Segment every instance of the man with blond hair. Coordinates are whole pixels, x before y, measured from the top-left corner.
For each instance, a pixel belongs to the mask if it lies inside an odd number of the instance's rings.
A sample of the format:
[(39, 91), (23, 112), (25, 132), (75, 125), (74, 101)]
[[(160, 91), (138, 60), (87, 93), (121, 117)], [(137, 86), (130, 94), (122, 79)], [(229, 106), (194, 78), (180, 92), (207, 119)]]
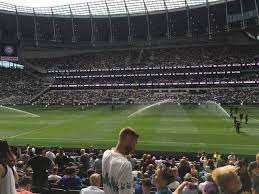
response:
[(80, 193), (81, 194), (104, 194), (104, 191), (99, 188), (101, 183), (101, 176), (99, 174), (95, 173), (91, 175), (89, 179), (90, 179), (90, 186), (81, 190)]
[(126, 156), (134, 152), (137, 141), (139, 136), (134, 129), (130, 128), (123, 128), (120, 132), (118, 141), (116, 147), (110, 150), (106, 150), (103, 155), (102, 171), (103, 181), (103, 185), (105, 194), (130, 194), (134, 193), (133, 182), (132, 171), (132, 167), (131, 162), (127, 160)]
[(235, 167), (233, 166), (227, 165), (229, 166), (220, 167), (215, 169), (212, 173), (212, 177), (214, 181), (218, 187), (220, 193), (229, 193), (233, 194), (238, 193), (241, 189), (241, 184), (240, 177), (237, 175)]

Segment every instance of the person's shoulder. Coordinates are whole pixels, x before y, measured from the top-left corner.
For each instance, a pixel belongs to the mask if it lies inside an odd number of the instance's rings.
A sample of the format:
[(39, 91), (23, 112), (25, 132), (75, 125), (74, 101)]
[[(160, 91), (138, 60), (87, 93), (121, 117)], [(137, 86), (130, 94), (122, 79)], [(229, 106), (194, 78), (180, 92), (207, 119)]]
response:
[(89, 192), (89, 188), (87, 186), (86, 188), (82, 188), (80, 192), (80, 194), (86, 194), (87, 192), (88, 190)]
[(103, 156), (110, 155), (112, 152), (112, 150), (108, 150), (110, 149), (106, 150), (103, 154)]
[(106, 150), (103, 154), (102, 160), (104, 160), (112, 156), (116, 156), (116, 152), (115, 152), (112, 150)]
[(6, 167), (4, 166), (5, 165), (0, 163), (0, 176), (3, 177), (6, 173)]

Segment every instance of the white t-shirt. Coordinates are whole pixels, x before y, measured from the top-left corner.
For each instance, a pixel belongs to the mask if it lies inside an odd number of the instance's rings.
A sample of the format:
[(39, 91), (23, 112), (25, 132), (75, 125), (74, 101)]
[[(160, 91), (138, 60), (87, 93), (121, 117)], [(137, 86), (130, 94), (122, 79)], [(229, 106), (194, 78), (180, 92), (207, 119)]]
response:
[(58, 181), (63, 177), (60, 176), (51, 174), (51, 175), (48, 176), (48, 181)]
[(95, 186), (90, 186), (86, 188), (85, 188), (80, 191), (80, 194), (104, 194), (104, 191)]
[(132, 172), (132, 168), (131, 164), (126, 158), (126, 157), (119, 153), (111, 150), (106, 150), (103, 155), (102, 171), (103, 181), (103, 186), (105, 194), (130, 194), (134, 193), (133, 183)]
[(11, 168), (7, 164), (6, 168), (7, 166), (7, 172), (5, 176), (3, 177), (2, 178), (0, 184), (0, 194), (16, 194), (15, 184), (15, 180), (13, 172)]

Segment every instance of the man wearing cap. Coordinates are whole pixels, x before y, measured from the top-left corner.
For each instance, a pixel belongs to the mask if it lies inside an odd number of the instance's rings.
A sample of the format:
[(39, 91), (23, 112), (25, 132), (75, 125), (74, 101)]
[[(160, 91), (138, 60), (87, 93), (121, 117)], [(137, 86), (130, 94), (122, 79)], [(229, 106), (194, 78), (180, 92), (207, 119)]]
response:
[(106, 150), (103, 155), (102, 171), (103, 181), (103, 186), (105, 194), (130, 194), (134, 193), (133, 182), (132, 171), (132, 167), (131, 162), (127, 160), (126, 156), (134, 152), (137, 141), (139, 136), (134, 129), (130, 128), (123, 128), (120, 132), (118, 142), (115, 148), (113, 148), (110, 150)]

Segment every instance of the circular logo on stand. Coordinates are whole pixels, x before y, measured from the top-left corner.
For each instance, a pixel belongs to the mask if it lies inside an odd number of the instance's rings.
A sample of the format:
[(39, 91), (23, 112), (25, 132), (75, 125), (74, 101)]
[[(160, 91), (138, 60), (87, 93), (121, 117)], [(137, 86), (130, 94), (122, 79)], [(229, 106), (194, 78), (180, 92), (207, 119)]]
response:
[(14, 48), (11, 46), (5, 46), (4, 48), (4, 52), (5, 54), (10, 56), (10, 55), (14, 54)]

